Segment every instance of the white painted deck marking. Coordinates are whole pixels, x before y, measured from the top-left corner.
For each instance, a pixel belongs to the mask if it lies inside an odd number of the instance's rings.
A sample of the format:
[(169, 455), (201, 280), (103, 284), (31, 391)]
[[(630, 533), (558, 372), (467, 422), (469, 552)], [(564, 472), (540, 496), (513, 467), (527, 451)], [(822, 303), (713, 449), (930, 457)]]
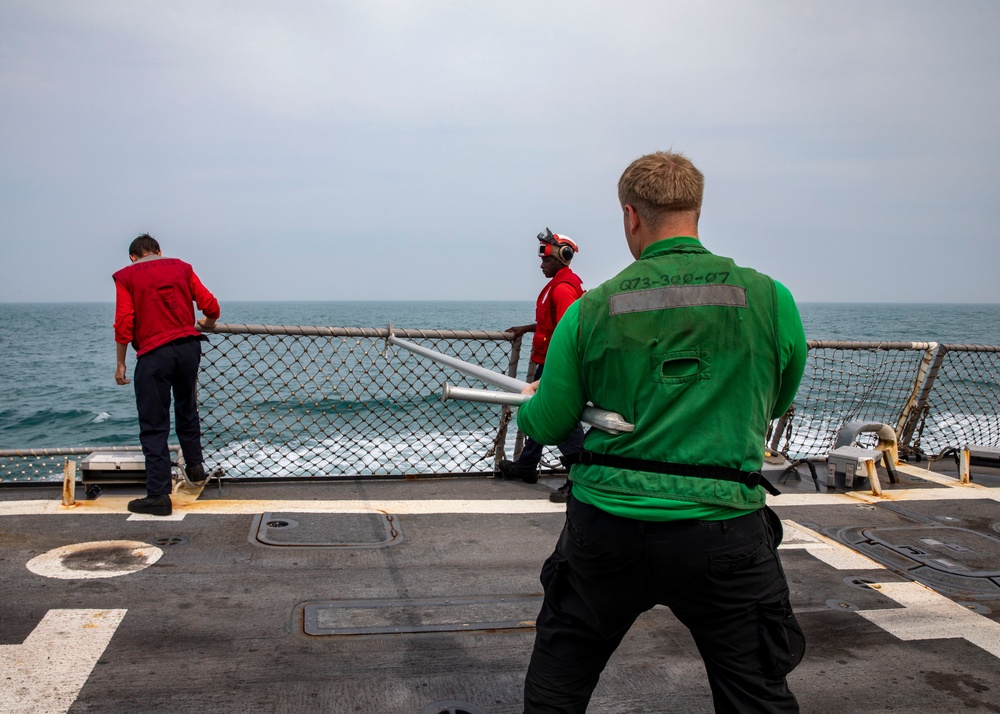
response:
[(183, 521), (186, 512), (175, 509), (170, 515), (164, 516), (158, 516), (147, 514), (130, 513), (127, 519), (129, 521)]
[(920, 584), (912, 582), (889, 582), (870, 585), (901, 605), (902, 608), (857, 611), (860, 615), (902, 640), (922, 640), (962, 638), (1000, 659), (1000, 623), (995, 622), (964, 607)]
[[(188, 514), (216, 515), (257, 514), (264, 512), (355, 513), (433, 514), (456, 513), (501, 514), (553, 513), (565, 511), (565, 504), (555, 504), (543, 499), (486, 499), (306, 500), (198, 500), (180, 497), (174, 493), (174, 512), (168, 517), (129, 514), (126, 507), (130, 497), (104, 496), (92, 501), (78, 501), (74, 507), (64, 507), (58, 500), (31, 500), (0, 502), (0, 516), (75, 514), (126, 514), (134, 521), (167, 520), (180, 521)], [(881, 501), (980, 500), (1000, 501), (1000, 488), (974, 488), (961, 484), (948, 488), (902, 489), (885, 492), (882, 497), (875, 497), (869, 492), (829, 493), (787, 493), (776, 497), (768, 496), (767, 503), (773, 507), (789, 506), (799, 507), (873, 504)]]
[(826, 537), (791, 520), (782, 520), (785, 531), (785, 537), (778, 549), (801, 549), (805, 550), (818, 559), (838, 570), (884, 569), (884, 566), (844, 545)]
[[(466, 499), (386, 500), (218, 500), (194, 501), (179, 506), (175, 501), (174, 511), (171, 517), (144, 516), (142, 521), (180, 520), (172, 517), (193, 514), (204, 515), (255, 515), (264, 512), (343, 513), (440, 514), (452, 513), (502, 514), (556, 513), (565, 511), (565, 504), (556, 504), (540, 499), (473, 500)], [(63, 507), (59, 501), (44, 500), (0, 502), (0, 516), (79, 514), (93, 514), (98, 515), (119, 514), (135, 516), (127, 511), (128, 497), (103, 496), (96, 500), (79, 502), (72, 508)]]
[[(171, 516), (161, 517), (128, 513), (126, 507), (131, 497), (104, 496), (92, 501), (77, 501), (73, 507), (63, 507), (58, 500), (41, 500), (0, 502), (0, 516), (45, 515), (72, 513), (107, 514), (127, 513), (130, 521), (181, 521), (189, 513), (209, 515), (242, 514), (257, 514), (270, 511), (324, 513), (338, 513), (375, 512), (401, 514), (433, 514), (458, 513), (503, 514), (551, 513), (564, 511), (565, 506), (540, 499), (506, 499), (484, 500), (459, 499), (341, 500), (318, 501), (276, 500), (198, 500), (203, 487), (191, 488), (180, 487), (172, 494), (173, 512)], [(1000, 488), (988, 488), (978, 484), (962, 484), (955, 478), (899, 463), (898, 471), (941, 485), (946, 488), (896, 489), (875, 497), (870, 491), (855, 491), (840, 493), (791, 492), (767, 497), (768, 505), (796, 507), (869, 504), (884, 501), (974, 500), (981, 499), (1000, 501)]]
[[(962, 638), (1000, 659), (1000, 624), (962, 606), (930, 588), (915, 582), (878, 582), (867, 585), (872, 589), (890, 598), (903, 607), (897, 608), (857, 611), (857, 613), (901, 640), (953, 639)], [(838, 570), (885, 569), (882, 565), (852, 550), (847, 547), (793, 521), (782, 520), (786, 538), (778, 549), (804, 549), (818, 559)]]
[(58, 609), (49, 610), (38, 625), (21, 645), (0, 645), (0, 668), (5, 680), (0, 688), (0, 711), (11, 714), (61, 713), (69, 710), (126, 613), (126, 609), (104, 610), (81, 610)]
[(961, 483), (957, 477), (953, 477), (946, 474), (941, 474), (933, 472), (927, 469), (917, 467), (904, 463), (896, 464), (897, 471), (910, 475), (915, 476), (930, 482), (955, 488), (972, 489), (986, 489), (986, 487), (976, 483)]
[[(138, 541), (119, 540), (78, 543), (56, 548), (40, 555), (27, 562), (26, 566), (29, 571), (41, 576), (59, 579), (95, 579), (116, 577), (137, 572), (158, 561), (163, 554), (162, 550), (154, 546)], [(99, 559), (104, 553), (110, 558), (128, 552), (128, 560), (120, 563), (103, 562)], [(75, 560), (71, 560), (75, 556), (79, 557)]]

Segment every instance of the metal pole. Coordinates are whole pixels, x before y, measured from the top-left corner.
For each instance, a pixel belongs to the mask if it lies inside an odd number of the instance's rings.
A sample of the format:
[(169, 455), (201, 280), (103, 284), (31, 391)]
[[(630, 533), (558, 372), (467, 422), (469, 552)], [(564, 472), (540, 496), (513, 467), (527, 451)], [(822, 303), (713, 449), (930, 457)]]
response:
[(913, 436), (945, 355), (948, 351), (947, 345), (939, 347), (938, 343), (931, 342), (925, 352), (917, 373), (913, 389), (897, 422), (896, 429), (899, 436), (899, 444), (904, 447), (909, 448)]
[(62, 505), (66, 507), (73, 507), (76, 505), (75, 500), (76, 467), (76, 462), (72, 460), (67, 460), (64, 467)]
[[(387, 342), (451, 367), (463, 373), (507, 391), (519, 394), (528, 383), (481, 367), (396, 337), (392, 333), (390, 326)], [(611, 434), (630, 432), (634, 430), (634, 426), (618, 414), (601, 408), (588, 406), (584, 408), (581, 420)]]
[(527, 383), (512, 377), (494, 372), (482, 367), (396, 337), (390, 332), (386, 341), (415, 353), (451, 367), (456, 370), (482, 381), (510, 392), (520, 393)]
[[(531, 397), (527, 395), (492, 391), (480, 389), (456, 387), (446, 383), (443, 387), (442, 396), (442, 401), (453, 399), (514, 406), (519, 406), (529, 401)], [(583, 409), (581, 417), (582, 421), (610, 434), (620, 434), (634, 431), (635, 426), (626, 421), (619, 414), (595, 407), (588, 406)]]
[(507, 392), (498, 392), (489, 390), (457, 387), (447, 383), (442, 387), (442, 401), (455, 400), (471, 401), (485, 403), (513, 406), (519, 406), (530, 400), (529, 395), (518, 394)]

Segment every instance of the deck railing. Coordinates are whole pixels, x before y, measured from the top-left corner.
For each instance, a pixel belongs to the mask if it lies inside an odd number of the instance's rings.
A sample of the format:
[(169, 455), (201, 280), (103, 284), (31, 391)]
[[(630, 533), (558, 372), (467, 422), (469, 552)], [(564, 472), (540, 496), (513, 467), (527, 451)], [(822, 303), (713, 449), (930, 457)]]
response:
[[(231, 478), (304, 477), (408, 477), (492, 472), (498, 459), (516, 454), (520, 441), (507, 407), (468, 402), (440, 402), (441, 385), (446, 381), (459, 386), (484, 386), (440, 365), (386, 345), (389, 328), (304, 327), (219, 324), (203, 355), (199, 398), (207, 466)], [(899, 436), (901, 451), (927, 457), (971, 443), (1000, 449), (1000, 385), (1000, 346), (960, 345), (912, 342), (856, 342), (810, 341), (805, 375), (791, 411), (772, 425), (768, 446), (794, 459), (825, 459), (843, 423), (860, 419), (890, 424)], [(525, 379), (528, 360), (521, 360), (521, 340), (506, 333), (481, 331), (397, 330), (393, 334), (496, 371)], [(0, 450), (0, 482), (61, 480), (67, 449)], [(74, 456), (108, 448), (73, 447)], [(556, 464), (556, 451), (546, 451), (545, 463)]]

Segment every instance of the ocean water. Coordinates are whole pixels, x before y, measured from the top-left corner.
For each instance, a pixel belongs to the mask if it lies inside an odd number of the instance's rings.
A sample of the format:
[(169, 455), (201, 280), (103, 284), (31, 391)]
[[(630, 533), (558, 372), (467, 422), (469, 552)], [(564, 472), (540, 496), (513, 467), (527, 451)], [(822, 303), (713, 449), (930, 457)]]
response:
[[(132, 387), (114, 384), (115, 348), (112, 328), (114, 311), (113, 303), (54, 304), (14, 304), (0, 304), (0, 449), (37, 448), (90, 445), (137, 445), (138, 429)], [(533, 321), (533, 301), (360, 302), (249, 302), (223, 303), (223, 323), (335, 326), (342, 327), (383, 327), (391, 323), (397, 328), (501, 330)], [(929, 341), (964, 344), (1000, 344), (1000, 304), (803, 304), (799, 306), (808, 339), (904, 341)], [(130, 350), (129, 369), (135, 363)]]

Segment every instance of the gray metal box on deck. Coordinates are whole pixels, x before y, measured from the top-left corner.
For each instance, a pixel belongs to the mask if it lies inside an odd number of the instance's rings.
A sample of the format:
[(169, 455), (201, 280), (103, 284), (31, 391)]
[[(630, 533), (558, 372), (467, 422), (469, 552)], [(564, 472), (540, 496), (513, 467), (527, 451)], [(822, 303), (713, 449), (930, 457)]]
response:
[(83, 459), (80, 464), (81, 482), (86, 484), (145, 483), (146, 475), (144, 455), (138, 452), (93, 452)]
[(979, 445), (969, 444), (964, 447), (969, 453), (971, 464), (978, 466), (995, 467), (1000, 467), (1000, 449)]
[(852, 446), (841, 446), (830, 452), (828, 459), (828, 475), (827, 486), (845, 489), (859, 489), (867, 487), (869, 481), (864, 462), (869, 461), (873, 464), (877, 464), (882, 457), (881, 451)]

